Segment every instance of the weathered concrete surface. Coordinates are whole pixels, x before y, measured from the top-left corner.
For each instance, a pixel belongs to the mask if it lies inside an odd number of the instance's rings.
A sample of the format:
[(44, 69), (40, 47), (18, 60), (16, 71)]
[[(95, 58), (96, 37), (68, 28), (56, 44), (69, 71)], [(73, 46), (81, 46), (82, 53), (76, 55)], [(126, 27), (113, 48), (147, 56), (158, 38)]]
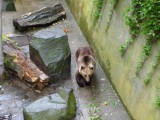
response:
[[(135, 75), (136, 67), (141, 57), (141, 53), (143, 45), (145, 44), (145, 40), (142, 36), (137, 39), (128, 49), (124, 56), (122, 57), (119, 51), (120, 45), (130, 38), (129, 29), (125, 22), (124, 13), (129, 5), (130, 0), (115, 0), (116, 2), (115, 8), (112, 15), (110, 9), (111, 5), (110, 0), (106, 0), (103, 5), (100, 18), (94, 27), (94, 15), (92, 15), (92, 10), (93, 12), (94, 6), (93, 1), (89, 0), (67, 0), (70, 8), (76, 20), (84, 34), (96, 53), (100, 63), (103, 68), (112, 82), (114, 86), (121, 98), (124, 104), (128, 109), (132, 116), (137, 120), (160, 120), (160, 113), (159, 109), (156, 109), (154, 105), (156, 97), (159, 96), (160, 81), (159, 80), (160, 77), (159, 70), (155, 71), (151, 83), (147, 86), (145, 86), (144, 81), (146, 77), (152, 66), (152, 64), (158, 51), (160, 50), (160, 44), (159, 40), (156, 45), (155, 43), (152, 48), (152, 52), (138, 76)], [(110, 22), (107, 21), (111, 15)]]
[(2, 36), (2, 25), (1, 27), (2, 21), (1, 22), (2, 18), (2, 14), (1, 12), (2, 4), (2, 0), (0, 0), (0, 81), (2, 79), (3, 69), (4, 71), (3, 64), (3, 60), (2, 47), (2, 38), (1, 40)]
[(34, 33), (32, 37), (29, 45), (30, 53), (31, 60), (42, 70), (50, 77), (50, 83), (58, 82), (60, 80), (67, 79), (70, 75), (71, 56), (71, 53), (68, 41), (68, 37), (66, 33), (62, 30), (64, 29), (54, 28), (49, 28), (51, 29), (46, 29), (38, 31), (39, 32)]
[(41, 119), (50, 120), (66, 120), (70, 120), (74, 118), (76, 114), (76, 100), (74, 95), (73, 90), (69, 89), (62, 89), (57, 93), (49, 95), (37, 100), (24, 108), (24, 116), (25, 120), (43, 120)]
[[(78, 86), (75, 80), (75, 68), (76, 64), (75, 59), (75, 53), (78, 47), (86, 45), (88, 45), (85, 38), (82, 33), (72, 15), (67, 5), (64, 0), (47, 0), (43, 1), (35, 0), (23, 0), (23, 2), (20, 0), (16, 1), (15, 0), (17, 12), (11, 12), (13, 13), (5, 12), (3, 14), (3, 32), (6, 33), (20, 33), (16, 31), (15, 31), (14, 27), (13, 27), (11, 22), (13, 18), (22, 14), (50, 5), (55, 1), (60, 1), (63, 5), (66, 11), (67, 17), (68, 19), (65, 21), (49, 27), (51, 28), (58, 27), (62, 29), (68, 29), (69, 32), (67, 33), (70, 47), (71, 51), (71, 77), (68, 81), (63, 82), (59, 85), (54, 84), (45, 89), (44, 90), (41, 95), (37, 95), (23, 84), (18, 81), (14, 80), (10, 81), (10, 86), (6, 83), (4, 92), (5, 94), (9, 92), (15, 94), (17, 94), (27, 101), (28, 99), (35, 100), (38, 98), (48, 94), (55, 93), (55, 90), (57, 86), (65, 86), (73, 88), (76, 96), (76, 99), (78, 107), (77, 116), (74, 120), (90, 120), (91, 115), (90, 112), (92, 108), (93, 107), (89, 107), (89, 104), (91, 104), (96, 100), (98, 105), (97, 109), (100, 108), (100, 113), (99, 111), (100, 116), (102, 113), (102, 120), (130, 120), (130, 119), (120, 100), (108, 79), (104, 73), (100, 65), (97, 62), (97, 67), (94, 79), (93, 80), (91, 87), (82, 88), (78, 87)], [(28, 46), (26, 46), (22, 48), (28, 51)], [(26, 33), (28, 34), (33, 33), (37, 30), (30, 32)], [(105, 102), (109, 103), (106, 105), (103, 103)], [(13, 81), (15, 84), (11, 85)], [(15, 86), (17, 87), (12, 87)], [(23, 88), (20, 87), (22, 86)]]

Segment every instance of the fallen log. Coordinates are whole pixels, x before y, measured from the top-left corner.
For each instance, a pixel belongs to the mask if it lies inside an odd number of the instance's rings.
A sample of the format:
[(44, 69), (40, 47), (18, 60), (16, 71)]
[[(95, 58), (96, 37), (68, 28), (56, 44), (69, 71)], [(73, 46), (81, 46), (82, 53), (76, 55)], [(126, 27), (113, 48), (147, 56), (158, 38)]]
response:
[(20, 31), (24, 31), (32, 27), (39, 27), (43, 26), (50, 25), (66, 18), (66, 13), (63, 7), (59, 2), (58, 4), (57, 4), (52, 7), (45, 7), (39, 10), (25, 14), (17, 18), (13, 19), (13, 26)]
[(4, 64), (6, 68), (10, 70), (22, 80), (26, 81), (30, 85), (37, 90), (43, 90), (44, 87), (48, 85), (49, 79), (49, 77), (35, 65), (25, 53), (18, 47), (16, 43), (6, 37), (4, 38), (3, 36), (3, 46), (4, 60)]

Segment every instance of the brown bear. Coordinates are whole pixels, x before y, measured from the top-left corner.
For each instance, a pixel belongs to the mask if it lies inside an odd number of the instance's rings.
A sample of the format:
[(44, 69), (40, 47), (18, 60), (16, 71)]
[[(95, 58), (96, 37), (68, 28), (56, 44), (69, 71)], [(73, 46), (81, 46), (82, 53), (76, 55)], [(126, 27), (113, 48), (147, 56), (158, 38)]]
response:
[(81, 87), (84, 87), (86, 85), (90, 85), (91, 83), (91, 78), (95, 70), (96, 66), (95, 57), (93, 51), (91, 47), (86, 46), (84, 47), (77, 48), (79, 49), (76, 52), (76, 74), (75, 76), (77, 84)]

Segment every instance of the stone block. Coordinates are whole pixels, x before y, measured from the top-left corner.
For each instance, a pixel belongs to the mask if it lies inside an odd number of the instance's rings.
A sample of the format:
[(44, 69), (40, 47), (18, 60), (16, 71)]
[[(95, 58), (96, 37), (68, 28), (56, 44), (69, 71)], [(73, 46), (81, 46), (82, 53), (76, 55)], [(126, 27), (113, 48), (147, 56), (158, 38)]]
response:
[(30, 46), (29, 44), (30, 54), (31, 60), (43, 71), (50, 77), (50, 84), (59, 80), (66, 79), (70, 76), (70, 70), (71, 54), (70, 47), (69, 47), (67, 34), (62, 30), (58, 28), (54, 28), (52, 29), (45, 29), (38, 32), (34, 34), (33, 35), (31, 39)]
[(57, 93), (50, 95), (44, 97), (32, 103), (28, 106), (24, 108), (24, 116), (25, 120), (69, 120), (73, 119), (76, 115), (76, 102), (75, 97), (73, 91), (74, 90), (69, 89), (65, 89), (63, 88)]

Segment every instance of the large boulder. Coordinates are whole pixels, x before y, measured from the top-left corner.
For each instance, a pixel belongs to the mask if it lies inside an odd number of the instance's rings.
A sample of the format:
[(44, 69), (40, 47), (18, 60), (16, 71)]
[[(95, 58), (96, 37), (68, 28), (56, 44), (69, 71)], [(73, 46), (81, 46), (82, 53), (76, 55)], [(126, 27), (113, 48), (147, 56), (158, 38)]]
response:
[(35, 11), (31, 13), (27, 13), (23, 15), (21, 15), (21, 16), (14, 19), (13, 20), (13, 26), (20, 31), (24, 31), (28, 29), (28, 28), (44, 26), (49, 25), (53, 23), (57, 22), (66, 18), (66, 14), (64, 9), (62, 5), (63, 4), (58, 3), (53, 6), (51, 7), (45, 7), (39, 10)]
[(45, 29), (38, 32), (33, 35), (29, 46), (30, 52), (30, 56), (32, 61), (43, 71), (50, 77), (50, 84), (59, 80), (66, 79), (70, 76), (70, 68), (71, 58), (71, 54), (68, 42), (68, 38), (65, 32), (63, 32), (63, 30), (57, 28), (51, 29)]
[(73, 91), (74, 90), (66, 89), (61, 89), (59, 92), (51, 95), (46, 96), (32, 103), (28, 106), (24, 108), (24, 116), (25, 120), (70, 120), (74, 118), (76, 114), (76, 102), (75, 97)]

